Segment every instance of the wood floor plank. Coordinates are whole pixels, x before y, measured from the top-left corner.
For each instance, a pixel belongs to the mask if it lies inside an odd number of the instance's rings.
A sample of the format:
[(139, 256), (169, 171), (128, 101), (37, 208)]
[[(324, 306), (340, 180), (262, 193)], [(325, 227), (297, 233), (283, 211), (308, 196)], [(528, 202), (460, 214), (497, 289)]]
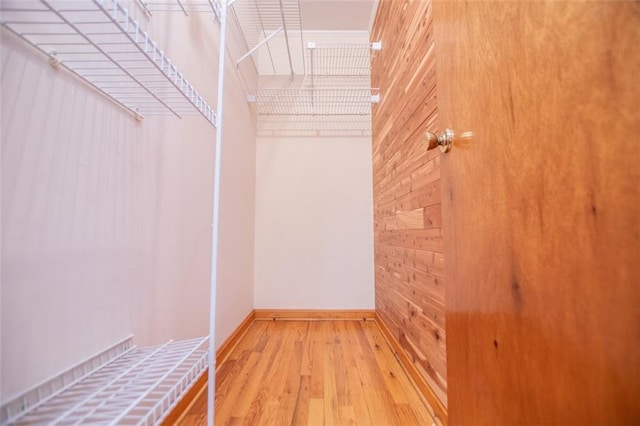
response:
[(362, 381), (360, 377), (360, 373), (357, 366), (348, 367), (347, 375), (347, 379), (350, 389), (353, 411), (358, 424), (367, 424), (365, 425), (373, 424), (365, 396), (365, 390)]
[(369, 342), (370, 346), (374, 348), (373, 353), (375, 361), (382, 374), (383, 380), (393, 399), (395, 404), (402, 404), (407, 403), (407, 400), (403, 386), (407, 386), (405, 383), (401, 383), (398, 377), (401, 377), (403, 372), (401, 367), (396, 361), (392, 354), (390, 354), (393, 359), (388, 359), (390, 358), (384, 355), (389, 352), (383, 350), (384, 337), (380, 335), (368, 332), (366, 336)]
[(313, 346), (314, 342), (312, 336), (309, 334), (313, 332), (311, 324), (307, 324), (307, 331), (303, 343), (303, 351), (302, 360), (300, 368), (300, 376), (311, 376), (312, 369), (313, 351)]
[[(340, 341), (334, 328), (336, 324), (328, 324), (322, 327), (324, 345), (323, 346), (323, 381), (324, 385), (323, 389), (324, 411), (324, 424), (328, 426), (336, 426), (340, 425), (339, 412), (339, 395), (338, 397), (336, 366), (340, 361), (336, 358), (336, 345), (340, 345)], [(325, 367), (331, 366), (330, 369)]]
[[(336, 426), (340, 425), (338, 410), (339, 410), (338, 395), (337, 391), (335, 370), (332, 368), (324, 368), (324, 424), (330, 426)], [(333, 366), (335, 361), (334, 350), (331, 346), (326, 345), (323, 351), (323, 364), (326, 366)]]
[(281, 377), (282, 387), (278, 388), (277, 401), (277, 412), (275, 418), (275, 424), (284, 424), (288, 425), (292, 424), (300, 388), (301, 377), (299, 373), (301, 367), (303, 351), (303, 342), (301, 337), (305, 335), (309, 325), (301, 322), (294, 324), (296, 327), (293, 334), (293, 341), (285, 341), (285, 351), (290, 355), (281, 357), (280, 369), (282, 370)]
[[(248, 351), (242, 351), (242, 355), (238, 358), (233, 360), (230, 359), (225, 362), (226, 365), (219, 367), (216, 377), (216, 402), (218, 409), (225, 418), (231, 416), (231, 412), (232, 406), (224, 402), (237, 398), (240, 388), (237, 381), (243, 381), (243, 376), (242, 371), (247, 372), (251, 370), (259, 359), (259, 354)], [(231, 365), (231, 369), (226, 367)]]
[(340, 424), (341, 426), (350, 425), (356, 425), (355, 414), (352, 406), (340, 406), (339, 412)]
[(375, 348), (371, 346), (365, 332), (359, 335), (360, 346), (365, 356), (357, 360), (357, 364), (363, 386), (366, 391), (365, 397), (371, 418), (378, 424), (390, 425), (401, 424), (394, 411), (394, 407), (395, 403), (390, 392), (386, 387), (386, 384), (383, 376), (384, 374), (376, 360), (374, 352)]
[(256, 413), (256, 409), (260, 407), (260, 400), (265, 394), (263, 387), (264, 379), (268, 376), (271, 371), (281, 345), (281, 339), (277, 336), (272, 336), (267, 341), (262, 351), (257, 358), (258, 360), (254, 368), (248, 374), (245, 386), (238, 386), (235, 393), (236, 397), (227, 399), (224, 402), (232, 407), (232, 412), (235, 417), (248, 417), (251, 410), (254, 415), (262, 413)]
[(310, 426), (323, 425), (325, 424), (324, 419), (324, 399), (316, 399), (314, 398), (310, 400), (309, 411), (309, 416), (307, 424)]
[[(216, 424), (221, 425), (399, 425), (431, 425), (433, 421), (427, 408), (394, 356), (391, 349), (382, 337), (374, 321), (260, 321), (253, 324), (231, 354), (227, 365), (221, 365), (217, 374), (216, 405)], [(206, 424), (206, 392), (203, 392), (182, 420), (181, 426), (193, 426)]]
[(333, 366), (333, 373), (335, 377), (336, 389), (339, 407), (347, 406), (351, 406), (351, 402), (347, 380), (347, 376), (345, 354), (344, 348), (348, 345), (347, 333), (344, 327), (345, 321), (336, 321), (332, 326), (334, 333), (340, 337), (338, 341), (335, 345), (332, 345), (334, 359)]
[(292, 425), (299, 426), (307, 424), (310, 412), (310, 376), (304, 375), (300, 376), (299, 387), (297, 396), (297, 400), (294, 411)]
[(324, 393), (324, 378), (323, 351), (322, 351), (324, 344), (322, 333), (322, 327), (325, 325), (321, 322), (315, 322), (310, 324), (310, 334), (311, 348), (310, 352), (311, 362), (311, 398), (322, 398)]

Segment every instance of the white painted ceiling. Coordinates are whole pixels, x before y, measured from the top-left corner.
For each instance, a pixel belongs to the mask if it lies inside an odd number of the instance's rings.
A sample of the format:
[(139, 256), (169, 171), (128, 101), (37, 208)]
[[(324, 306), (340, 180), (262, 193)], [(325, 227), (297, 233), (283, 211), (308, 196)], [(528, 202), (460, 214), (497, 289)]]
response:
[(300, 10), (302, 22), (302, 29), (309, 31), (369, 31), (373, 13), (375, 13), (374, 7), (378, 6), (376, 0), (300, 0)]

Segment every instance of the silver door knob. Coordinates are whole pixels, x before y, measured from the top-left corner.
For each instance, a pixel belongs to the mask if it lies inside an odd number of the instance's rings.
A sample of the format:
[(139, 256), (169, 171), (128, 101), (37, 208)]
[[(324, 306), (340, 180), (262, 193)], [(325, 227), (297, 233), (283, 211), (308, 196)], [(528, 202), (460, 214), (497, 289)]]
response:
[(454, 138), (454, 134), (452, 130), (447, 128), (442, 132), (439, 136), (435, 134), (427, 131), (424, 135), (425, 139), (427, 142), (427, 150), (430, 150), (439, 147), (442, 153), (446, 153), (450, 151)]

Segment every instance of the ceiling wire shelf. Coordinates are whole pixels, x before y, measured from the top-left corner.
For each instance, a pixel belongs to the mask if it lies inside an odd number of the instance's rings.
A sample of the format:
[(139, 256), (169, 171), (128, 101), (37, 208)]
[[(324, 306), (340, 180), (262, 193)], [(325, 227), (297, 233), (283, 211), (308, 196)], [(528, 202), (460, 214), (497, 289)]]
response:
[[(246, 56), (236, 55), (237, 65), (250, 57), (254, 58), (259, 48), (266, 45), (267, 54), (264, 58), (269, 60), (269, 67), (275, 75), (303, 75), (305, 70), (304, 66), (301, 16), (299, 0), (226, 0), (230, 6), (228, 10), (229, 20), (237, 26), (238, 34), (231, 31), (239, 46), (246, 52)], [(187, 16), (191, 13), (212, 13), (219, 18), (220, 8), (217, 0), (136, 0), (137, 3), (148, 16), (158, 12), (178, 12)], [(287, 50), (287, 61), (275, 61), (271, 53), (271, 46), (277, 49), (282, 48)], [(265, 40), (270, 40), (268, 45)]]
[(155, 425), (161, 423), (189, 389), (207, 369), (208, 337), (179, 341), (171, 341), (162, 345), (147, 347), (136, 347), (131, 344), (131, 338), (124, 341), (8, 402), (2, 408), (2, 425), (63, 424)]
[[(273, 78), (267, 82), (270, 87), (264, 87), (248, 90), (248, 101), (253, 104), (259, 117), (258, 124), (259, 134), (273, 135), (279, 132), (283, 135), (327, 134), (365, 135), (370, 134), (371, 124), (371, 104), (379, 102), (380, 98), (379, 89), (371, 88), (370, 71), (371, 52), (380, 49), (380, 43), (343, 43), (324, 44), (308, 43), (306, 51), (306, 74), (297, 87), (272, 87), (278, 84)], [(275, 120), (265, 116), (325, 116), (322, 120), (315, 119)], [(347, 119), (350, 117), (366, 117), (363, 119)]]
[(356, 76), (369, 78), (371, 72), (370, 68), (372, 48), (376, 48), (370, 43), (331, 43), (319, 44), (311, 42), (307, 44), (306, 55), (307, 75), (312, 76)]
[(257, 128), (258, 135), (264, 137), (275, 137), (279, 136), (290, 137), (339, 136), (349, 136), (353, 137), (364, 136), (371, 136), (371, 115), (355, 115), (327, 116), (317, 115), (313, 116), (303, 115), (262, 115), (258, 121)]
[(371, 104), (378, 96), (378, 91), (367, 88), (317, 88), (299, 87), (301, 88), (261, 89), (249, 90), (248, 101), (255, 105), (257, 115), (314, 115), (337, 116), (351, 115), (362, 116), (371, 116)]
[(219, 6), (217, 2), (219, 0), (148, 0), (136, 0), (138, 4), (146, 14), (151, 15), (155, 12), (177, 12), (182, 13), (187, 16), (191, 13), (213, 13), (217, 16), (219, 13)]
[(143, 29), (139, 23), (132, 18), (128, 10), (117, 0), (1, 0), (0, 5), (0, 25), (48, 57), (52, 66), (64, 68), (140, 119), (147, 115), (173, 115), (180, 118), (185, 115), (200, 114), (215, 126), (216, 113)]
[[(258, 116), (258, 135), (309, 135), (313, 134), (334, 135), (369, 135), (371, 131), (371, 104), (379, 102), (380, 94), (378, 88), (371, 88), (370, 71), (371, 55), (382, 48), (380, 43), (359, 42), (339, 43), (304, 43), (299, 0), (237, 0), (231, 2), (230, 15), (239, 31), (235, 36), (246, 53), (235, 58), (238, 66), (250, 57), (256, 59), (259, 50), (264, 50), (260, 57), (269, 65), (260, 67), (262, 84), (247, 89), (247, 101), (253, 105)], [(137, 0), (150, 13), (158, 11), (181, 12), (187, 15), (193, 11), (217, 13), (215, 7), (207, 0)], [(274, 52), (280, 52), (279, 61), (274, 61)]]
[[(303, 75), (305, 71), (304, 60), (304, 49), (302, 36), (303, 30), (299, 0), (238, 0), (233, 3), (232, 10), (234, 18), (240, 29), (246, 46), (251, 49), (247, 52), (252, 57), (256, 57), (258, 48), (264, 45), (266, 49), (265, 61), (268, 57), (269, 66), (263, 68), (263, 72), (268, 68), (273, 75)], [(286, 60), (275, 60), (272, 49), (286, 51)], [(239, 62), (245, 59), (240, 57)], [(270, 40), (267, 44), (264, 40)]]

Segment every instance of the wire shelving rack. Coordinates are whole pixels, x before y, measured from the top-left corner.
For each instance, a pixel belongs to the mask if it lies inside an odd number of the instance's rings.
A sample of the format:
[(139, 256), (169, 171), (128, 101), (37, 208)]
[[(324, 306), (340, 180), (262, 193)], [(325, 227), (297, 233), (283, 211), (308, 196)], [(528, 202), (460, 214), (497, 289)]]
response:
[[(201, 115), (215, 127), (218, 121), (216, 113), (118, 0), (0, 0), (0, 25), (45, 55), (53, 66), (64, 68), (140, 119), (145, 115)], [(247, 88), (248, 99), (256, 108), (259, 134), (276, 136), (317, 135), (368, 135), (371, 131), (371, 104), (380, 101), (379, 90), (370, 87), (370, 54), (381, 47), (375, 43), (345, 44), (303, 44), (299, 0), (229, 0), (230, 16), (241, 31), (242, 44), (247, 48), (246, 56), (235, 58), (238, 64), (263, 48), (267, 49), (274, 75), (302, 76), (301, 84), (291, 88), (290, 80), (284, 87)], [(0, 424), (54, 424), (60, 423), (141, 424), (158, 424), (207, 368), (208, 338), (204, 338), (139, 349), (128, 339), (2, 405)], [(137, 2), (149, 16), (155, 12), (212, 13), (219, 19), (219, 0), (132, 0)], [(284, 72), (271, 54), (269, 44), (285, 41), (287, 56)]]
[(48, 57), (53, 66), (64, 68), (140, 119), (145, 115), (173, 115), (180, 118), (184, 115), (200, 114), (212, 124), (216, 125), (216, 113), (184, 76), (118, 0), (1, 0), (0, 5), (0, 25)]
[[(120, 0), (0, 0), (0, 26), (44, 55), (54, 67), (64, 69), (139, 119), (147, 115), (172, 115), (180, 118), (186, 115), (201, 115), (216, 128), (218, 115), (148, 34)], [(171, 341), (163, 345), (148, 347), (135, 347), (130, 337), (4, 403), (0, 408), (0, 425), (45, 424), (123, 424), (152, 425), (159, 424), (208, 368), (209, 337), (184, 341)], [(212, 9), (217, 0), (206, 2)]]
[(294, 88), (268, 89), (270, 88), (249, 90), (248, 101), (254, 104), (258, 115), (321, 115), (325, 116), (370, 115), (372, 99), (378, 97), (378, 91), (367, 88), (350, 88), (346, 87), (330, 88), (300, 87)]
[[(320, 134), (371, 135), (371, 104), (380, 101), (379, 89), (371, 87), (370, 74), (371, 55), (382, 48), (380, 43), (359, 42), (341, 43), (303, 43), (304, 28), (302, 24), (299, 0), (236, 0), (231, 3), (230, 16), (239, 31), (234, 35), (246, 51), (244, 55), (233, 58), (238, 67), (251, 57), (253, 66), (257, 70), (258, 52), (263, 50), (260, 60), (266, 60), (269, 65), (260, 67), (269, 77), (281, 78), (281, 83), (260, 84), (255, 87), (246, 87), (248, 102), (252, 104), (258, 117), (258, 133), (290, 135), (305, 135), (310, 132)], [(215, 12), (209, 0), (137, 0), (151, 13), (159, 11), (190, 13), (194, 11)], [(271, 116), (294, 116), (311, 117), (322, 116), (322, 119), (305, 118), (281, 120)], [(340, 116), (361, 116), (361, 119), (339, 119)]]
[(217, 16), (219, 13), (219, 6), (216, 0), (135, 0), (145, 13), (151, 15), (155, 12), (180, 12), (187, 16), (191, 13), (213, 13)]
[(340, 115), (336, 116), (310, 115), (262, 115), (257, 124), (257, 132), (260, 137), (341, 137), (345, 136), (350, 137), (370, 136), (371, 132), (371, 117), (368, 115)]
[(2, 425), (65, 424), (154, 425), (160, 423), (171, 411), (189, 389), (207, 369), (208, 337), (179, 341), (170, 341), (162, 345), (146, 347), (135, 347), (129, 338), (11, 400), (2, 407)]
[(370, 77), (370, 71), (371, 49), (377, 47), (369, 43), (334, 43), (318, 44), (311, 42), (307, 44), (306, 55), (307, 75), (312, 76), (349, 76)]
[[(371, 87), (370, 70), (371, 53), (380, 49), (380, 43), (338, 43), (326, 44), (308, 43), (305, 51), (306, 67), (304, 78), (297, 83), (283, 82), (281, 87), (275, 87), (271, 82), (263, 87), (248, 90), (248, 101), (254, 104), (258, 119), (258, 135), (309, 136), (316, 135), (339, 136), (369, 136), (371, 132), (371, 105), (380, 101), (380, 89)], [(296, 117), (287, 119), (275, 118), (281, 116)]]

